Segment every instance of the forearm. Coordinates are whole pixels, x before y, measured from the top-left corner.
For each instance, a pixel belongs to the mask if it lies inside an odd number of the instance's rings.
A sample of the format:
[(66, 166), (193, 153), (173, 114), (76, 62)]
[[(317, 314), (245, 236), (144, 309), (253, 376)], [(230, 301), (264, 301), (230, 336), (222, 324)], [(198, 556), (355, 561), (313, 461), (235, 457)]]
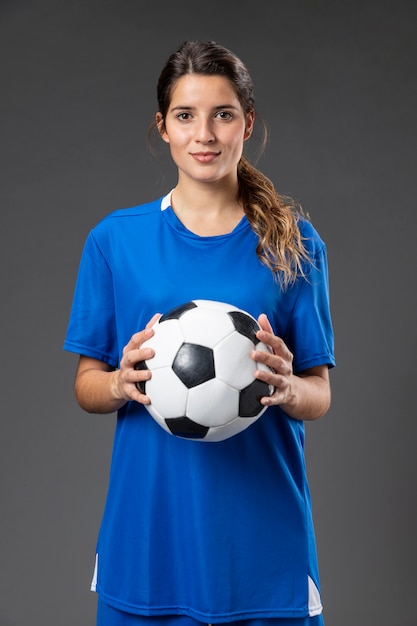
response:
[(137, 385), (140, 381), (144, 381), (149, 378), (150, 374), (148, 370), (136, 370), (135, 365), (140, 361), (153, 357), (153, 352), (150, 348), (140, 349), (136, 348), (144, 337), (152, 336), (152, 329), (148, 329), (134, 335), (125, 348), (119, 369), (115, 369), (109, 365), (99, 360), (81, 355), (75, 381), (75, 396), (81, 408), (90, 413), (112, 413), (118, 410), (131, 400), (144, 404), (149, 404), (149, 398), (140, 392)]
[(127, 400), (119, 396), (116, 380), (118, 374), (117, 370), (109, 369), (98, 369), (91, 367), (78, 372), (75, 383), (75, 394), (77, 401), (81, 408), (90, 413), (94, 413), (105, 414), (115, 412), (125, 404)]
[(320, 375), (312, 374), (293, 375), (285, 401), (280, 404), (281, 409), (292, 418), (302, 420), (313, 420), (318, 419), (326, 414), (330, 406), (331, 397), (330, 386), (328, 378), (328, 372), (327, 368), (320, 368)]

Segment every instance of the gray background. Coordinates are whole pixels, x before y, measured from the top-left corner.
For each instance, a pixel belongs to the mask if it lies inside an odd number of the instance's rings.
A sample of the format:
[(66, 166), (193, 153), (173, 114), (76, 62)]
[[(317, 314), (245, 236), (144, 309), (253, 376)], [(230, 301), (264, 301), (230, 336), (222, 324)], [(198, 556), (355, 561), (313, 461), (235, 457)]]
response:
[(87, 416), (76, 405), (71, 392), (77, 358), (62, 351), (79, 256), (88, 230), (112, 209), (144, 202), (166, 192), (174, 181), (172, 169), (162, 176), (167, 160), (161, 145), (160, 166), (147, 149), (145, 135), (155, 109), (155, 82), (166, 57), (186, 38), (215, 39), (242, 56), (254, 77), (259, 111), (269, 126), (270, 142), (260, 165), (281, 191), (297, 197), (328, 244), (338, 367), (332, 372), (333, 406), (327, 418), (307, 426), (307, 456), (314, 507), (327, 626), (416, 626), (416, 525), (416, 277), (415, 225), (417, 8), (415, 1), (243, 0), (196, 2), (177, 0), (150, 3), (131, 0), (17, 0), (0, 3), (1, 114), (0, 150), (2, 330), (1, 421), (0, 626), (93, 626), (96, 597), (88, 591), (98, 528), (105, 496), (114, 422), (114, 416)]

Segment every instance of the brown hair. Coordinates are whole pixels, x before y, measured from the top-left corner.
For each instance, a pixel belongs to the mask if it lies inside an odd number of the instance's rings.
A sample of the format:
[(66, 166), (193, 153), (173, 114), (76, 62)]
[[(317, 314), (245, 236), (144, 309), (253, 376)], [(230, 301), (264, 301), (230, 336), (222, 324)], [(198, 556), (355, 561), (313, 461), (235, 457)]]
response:
[[(283, 286), (289, 286), (303, 271), (302, 266), (308, 255), (304, 247), (298, 224), (298, 220), (301, 210), (292, 199), (278, 193), (270, 180), (250, 163), (244, 155), (238, 165), (239, 198), (242, 202), (246, 216), (253, 230), (258, 237), (257, 254), (260, 259), (277, 277)], [(159, 110), (163, 122), (169, 108), (173, 86), (178, 79), (187, 74), (216, 75), (223, 76), (229, 80), (233, 87), (245, 114), (255, 112), (255, 99), (252, 79), (245, 65), (236, 55), (226, 48), (214, 42), (185, 41), (169, 58), (160, 75), (157, 86), (157, 95)], [(262, 148), (266, 143), (266, 128), (263, 124), (263, 137)]]

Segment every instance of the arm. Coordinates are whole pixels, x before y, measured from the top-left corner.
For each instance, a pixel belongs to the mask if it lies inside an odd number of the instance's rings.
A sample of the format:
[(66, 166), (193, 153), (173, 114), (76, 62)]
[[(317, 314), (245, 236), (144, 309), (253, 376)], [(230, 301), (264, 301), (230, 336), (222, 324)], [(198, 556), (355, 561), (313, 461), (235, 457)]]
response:
[(90, 413), (111, 413), (118, 410), (128, 401), (133, 400), (143, 404), (148, 404), (150, 399), (146, 396), (140, 393), (136, 386), (137, 382), (147, 380), (151, 374), (146, 370), (135, 370), (134, 366), (137, 362), (153, 357), (153, 351), (149, 348), (141, 348), (142, 344), (152, 336), (154, 332), (151, 327), (158, 317), (156, 314), (143, 330), (134, 334), (124, 349), (119, 369), (115, 369), (103, 362), (86, 356), (80, 356), (75, 382), (75, 394), (77, 401), (81, 408)]
[(303, 420), (313, 420), (322, 417), (329, 409), (331, 396), (330, 389), (329, 374), (327, 365), (322, 365), (310, 368), (298, 375), (294, 375), (292, 366), (293, 356), (283, 341), (278, 337), (274, 335), (266, 315), (262, 314), (258, 320), (262, 330), (258, 331), (257, 336), (259, 340), (270, 346), (272, 353), (260, 352), (254, 352), (253, 357), (256, 361), (261, 362), (272, 368), (273, 372), (257, 371), (256, 377), (274, 386), (274, 393), (269, 397), (263, 397), (262, 402), (265, 406), (279, 405), (286, 414), (293, 418)]

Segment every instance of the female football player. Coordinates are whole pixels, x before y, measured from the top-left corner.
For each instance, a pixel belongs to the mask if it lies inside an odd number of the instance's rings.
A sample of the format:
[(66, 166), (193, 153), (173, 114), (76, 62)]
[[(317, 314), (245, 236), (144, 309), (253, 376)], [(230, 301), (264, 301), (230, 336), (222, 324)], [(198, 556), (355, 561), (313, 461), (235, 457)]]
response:
[[(310, 499), (304, 460), (304, 420), (316, 420), (327, 412), (330, 402), (329, 369), (334, 365), (333, 336), (329, 308), (326, 247), (314, 228), (292, 201), (278, 193), (270, 180), (248, 162), (242, 151), (255, 126), (255, 107), (252, 80), (245, 66), (237, 56), (217, 43), (188, 41), (170, 56), (158, 80), (155, 128), (168, 147), (179, 174), (175, 188), (158, 200), (115, 212), (104, 219), (89, 233), (82, 256), (65, 348), (80, 355), (74, 390), (80, 406), (90, 413), (118, 413), (108, 494), (98, 541), (92, 588), (99, 594), (98, 626), (193, 626), (230, 623), (239, 626), (316, 626), (323, 625), (319, 578)], [(207, 443), (172, 436), (159, 427), (145, 408), (151, 399), (139, 391), (137, 384), (150, 378), (150, 371), (134, 369), (136, 362), (153, 357), (152, 349), (141, 346), (153, 333), (152, 326), (158, 315), (194, 298), (232, 303), (259, 319), (258, 339), (270, 346), (270, 353), (254, 351), (251, 358), (270, 367), (270, 371), (257, 370), (256, 376), (275, 388), (273, 393), (260, 401), (269, 408), (252, 426), (223, 442)]]

